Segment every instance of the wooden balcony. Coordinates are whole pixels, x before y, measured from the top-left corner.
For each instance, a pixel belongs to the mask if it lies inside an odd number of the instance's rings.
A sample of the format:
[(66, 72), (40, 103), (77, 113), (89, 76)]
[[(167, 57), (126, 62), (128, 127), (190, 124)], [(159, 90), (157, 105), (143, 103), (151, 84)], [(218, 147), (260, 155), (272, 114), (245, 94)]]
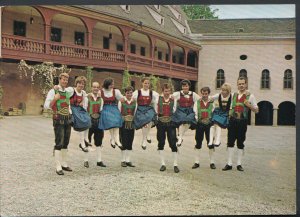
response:
[(196, 81), (198, 76), (198, 69), (178, 64), (158, 60), (134, 54), (128, 54), (126, 59), (124, 52), (113, 51), (104, 49), (99, 49), (90, 47), (71, 44), (52, 42), (47, 42), (43, 40), (31, 39), (23, 37), (4, 34), (2, 34), (2, 58), (8, 58), (20, 60), (20, 59), (43, 62), (46, 61), (51, 61), (56, 63), (69, 65), (90, 66), (101, 68), (124, 70), (128, 65), (129, 71), (138, 72), (148, 74), (152, 74), (174, 78), (183, 79), (187, 79)]

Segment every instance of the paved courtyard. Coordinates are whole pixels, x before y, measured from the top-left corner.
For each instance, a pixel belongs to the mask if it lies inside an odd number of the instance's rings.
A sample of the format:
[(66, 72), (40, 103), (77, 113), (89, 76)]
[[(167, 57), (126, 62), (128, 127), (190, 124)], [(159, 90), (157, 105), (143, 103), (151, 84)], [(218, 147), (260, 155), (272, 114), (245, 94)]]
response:
[(83, 168), (83, 159), (84, 153), (78, 148), (79, 136), (76, 132), (72, 131), (69, 149), (69, 164), (74, 171), (61, 176), (56, 175), (53, 153), (54, 135), (51, 119), (37, 116), (26, 116), (22, 117), (6, 117), (0, 121), (1, 175), (1, 216), (58, 216), (71, 215), (75, 216), (108, 215), (201, 215), (296, 214), (296, 127), (278, 127), (248, 126), (245, 154), (243, 160), (244, 172), (236, 171), (236, 152), (234, 158), (234, 169), (230, 171), (221, 171), (227, 160), (226, 144), (227, 130), (222, 130), (222, 145), (216, 149), (216, 170), (210, 170), (209, 165), (208, 149), (203, 145), (199, 169), (191, 169), (194, 162), (194, 131), (189, 130), (179, 151), (179, 164), (180, 172), (176, 175), (173, 170), (171, 151), (167, 145), (165, 151), (167, 171), (159, 172), (160, 163), (155, 135), (157, 129), (151, 128), (152, 144), (148, 145), (147, 150), (142, 150), (140, 145), (141, 139), (141, 132), (137, 130), (133, 147), (132, 162), (137, 166), (133, 168), (124, 168), (120, 166), (121, 153), (119, 149), (112, 149), (109, 143), (109, 132), (105, 133), (103, 152), (103, 159), (108, 167), (104, 168), (96, 167), (96, 152), (90, 152), (90, 168)]

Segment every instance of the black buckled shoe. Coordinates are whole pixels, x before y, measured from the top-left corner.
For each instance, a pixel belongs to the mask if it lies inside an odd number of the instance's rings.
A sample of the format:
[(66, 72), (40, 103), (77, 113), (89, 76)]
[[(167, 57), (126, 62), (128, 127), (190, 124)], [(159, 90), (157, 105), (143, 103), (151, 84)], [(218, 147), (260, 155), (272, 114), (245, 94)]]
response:
[(160, 171), (165, 171), (166, 170), (166, 166), (164, 165), (162, 165), (160, 169)]
[(62, 166), (62, 170), (70, 172), (73, 170), (68, 166), (66, 167)]
[(106, 167), (106, 165), (101, 161), (99, 162), (97, 162), (97, 166), (104, 167)]
[(194, 163), (194, 166), (193, 164), (192, 169), (196, 169), (196, 168), (200, 167), (200, 164), (198, 163)]
[(146, 150), (147, 146), (142, 146), (144, 145), (141, 146), (143, 150)]
[(227, 163), (224, 168), (222, 168), (223, 171), (232, 170), (232, 166), (228, 165)]
[(237, 165), (237, 170), (240, 171), (244, 171), (243, 167), (241, 165)]
[(122, 168), (123, 167), (127, 167), (127, 165), (125, 161), (124, 161), (122, 162), (121, 163)]
[(174, 171), (175, 173), (179, 173), (180, 170), (179, 170), (178, 166), (174, 166)]
[(62, 170), (58, 170), (58, 172), (56, 169), (56, 173), (59, 175), (64, 175), (64, 172)]
[(80, 142), (79, 147), (83, 152), (88, 152), (88, 148), (86, 147), (83, 148)]
[(112, 143), (111, 142), (111, 147), (114, 148), (115, 148), (116, 145)]
[(211, 163), (210, 166), (211, 169), (216, 169), (216, 167), (214, 163)]
[(150, 143), (152, 142), (151, 139), (147, 139), (147, 142)]
[(214, 144), (214, 147), (218, 147), (222, 144), (220, 143), (218, 144)]
[(93, 145), (91, 143), (86, 141), (87, 140), (84, 140), (86, 147), (91, 146)]
[(89, 162), (88, 161), (84, 161), (84, 167), (89, 168)]
[(136, 166), (131, 163), (133, 162), (126, 162), (126, 165), (129, 167), (134, 167)]

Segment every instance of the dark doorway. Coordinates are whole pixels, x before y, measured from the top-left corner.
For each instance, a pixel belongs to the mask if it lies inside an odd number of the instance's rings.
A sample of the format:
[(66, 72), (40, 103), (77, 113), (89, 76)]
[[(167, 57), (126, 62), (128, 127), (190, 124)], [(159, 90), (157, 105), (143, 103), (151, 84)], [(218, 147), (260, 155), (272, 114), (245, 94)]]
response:
[(278, 125), (295, 125), (295, 104), (292, 102), (286, 101), (281, 103), (280, 103), (278, 107)]
[(255, 125), (263, 125), (272, 126), (273, 124), (273, 107), (272, 103), (271, 103), (267, 101), (262, 101), (258, 103), (259, 111), (260, 112), (255, 115)]

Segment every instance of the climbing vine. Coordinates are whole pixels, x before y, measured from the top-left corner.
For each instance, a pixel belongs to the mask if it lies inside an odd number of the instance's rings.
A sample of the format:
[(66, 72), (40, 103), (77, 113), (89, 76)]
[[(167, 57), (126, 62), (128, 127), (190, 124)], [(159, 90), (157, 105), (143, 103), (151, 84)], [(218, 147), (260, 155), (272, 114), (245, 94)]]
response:
[[(1, 83), (0, 86), (0, 119), (2, 116), (2, 109), (3, 111), (2, 106), (2, 100), (4, 92)], [(0, 71), (0, 80), (1, 78), (4, 74), (4, 72), (1, 68)]]
[(86, 69), (86, 79), (87, 77), (86, 91), (87, 93), (91, 92), (92, 88), (91, 89), (92, 85), (93, 73), (92, 71), (93, 67), (91, 66), (87, 66)]
[(21, 80), (24, 76), (26, 78), (30, 77), (32, 85), (36, 85), (40, 89), (41, 93), (45, 99), (47, 93), (53, 86), (53, 78), (64, 72), (66, 73), (70, 73), (71, 69), (67, 68), (66, 64), (61, 66), (62, 67), (55, 67), (53, 63), (51, 62), (44, 62), (40, 64), (33, 65), (29, 65), (23, 60), (22, 59), (18, 65), (18, 68), (20, 75)]

